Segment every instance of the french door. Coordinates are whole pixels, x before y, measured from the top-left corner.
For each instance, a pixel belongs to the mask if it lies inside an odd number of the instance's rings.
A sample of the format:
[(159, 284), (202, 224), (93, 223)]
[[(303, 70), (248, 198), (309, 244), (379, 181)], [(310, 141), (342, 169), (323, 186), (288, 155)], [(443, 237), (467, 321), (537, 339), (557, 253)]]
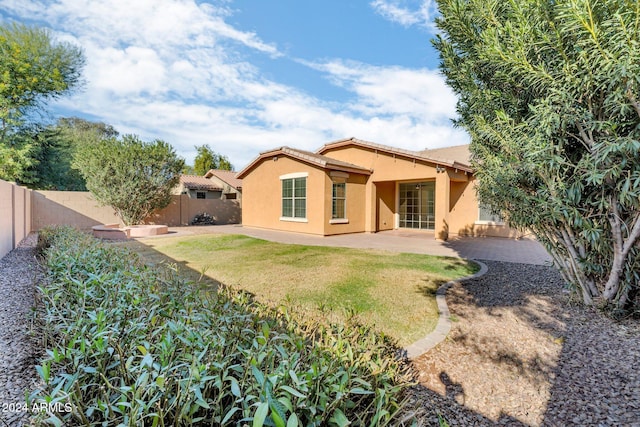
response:
[(399, 227), (403, 228), (433, 230), (435, 229), (435, 182), (421, 182), (417, 183), (403, 183), (399, 184)]

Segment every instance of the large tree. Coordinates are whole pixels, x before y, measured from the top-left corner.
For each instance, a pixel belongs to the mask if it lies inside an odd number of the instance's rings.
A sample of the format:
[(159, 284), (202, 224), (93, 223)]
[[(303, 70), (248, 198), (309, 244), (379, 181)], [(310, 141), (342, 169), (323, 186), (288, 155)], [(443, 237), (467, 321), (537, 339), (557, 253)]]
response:
[(84, 56), (80, 49), (68, 43), (55, 42), (47, 30), (14, 23), (0, 23), (0, 178), (19, 181), (29, 181), (28, 169), (34, 166), (37, 162), (33, 157), (34, 151), (33, 140), (25, 137), (23, 125), (25, 117), (35, 117), (35, 113), (49, 101), (67, 94), (80, 84), (81, 72), (84, 65)]
[(457, 123), (471, 133), (473, 162), (477, 172), (479, 198), (504, 215), (511, 225), (532, 230), (549, 251), (565, 280), (579, 290), (585, 303), (603, 302), (619, 311), (631, 308), (640, 309), (640, 253), (638, 243), (640, 235), (640, 3), (636, 0), (437, 0), (442, 16), (436, 22), (442, 32), (434, 42), (441, 55), (441, 67), (449, 84), (459, 97)]
[(78, 147), (74, 160), (74, 165), (80, 172), (86, 181), (86, 185), (98, 202), (112, 207), (126, 225), (140, 224), (156, 210), (164, 208), (170, 203), (172, 191), (178, 184), (184, 160), (178, 157), (172, 147), (167, 143), (160, 140), (145, 142), (134, 135), (126, 135), (119, 139), (115, 137), (101, 138), (93, 143)]
[(60, 118), (55, 124), (44, 127), (40, 126), (33, 126), (20, 130), (19, 135), (26, 140), (30, 140), (32, 148), (32, 157), (35, 161), (26, 171), (23, 181), (31, 188), (49, 190), (72, 191), (87, 191), (84, 179), (77, 169), (72, 168), (72, 160), (77, 149), (85, 145), (94, 143), (104, 138), (115, 137), (119, 134), (113, 127), (101, 122), (93, 122), (80, 118), (72, 117), (70, 118)]
[(212, 169), (227, 170), (232, 171), (233, 167), (226, 156), (217, 153), (208, 145), (203, 145), (201, 146), (196, 146), (197, 155), (196, 156), (193, 169), (196, 175), (205, 175), (208, 171)]

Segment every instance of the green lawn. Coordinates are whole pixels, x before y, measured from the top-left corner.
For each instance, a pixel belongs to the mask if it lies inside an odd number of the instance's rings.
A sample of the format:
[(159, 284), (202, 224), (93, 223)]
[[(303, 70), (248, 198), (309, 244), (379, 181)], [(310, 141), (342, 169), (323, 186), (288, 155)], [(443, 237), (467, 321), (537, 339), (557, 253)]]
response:
[(476, 265), (460, 259), (381, 251), (284, 244), (266, 241), (240, 235), (211, 235), (147, 239), (124, 243), (140, 252), (149, 261), (156, 262), (169, 258), (171, 262), (177, 262), (192, 270), (190, 274), (205, 274), (216, 281), (251, 292), (261, 301), (276, 305), (288, 301), (307, 310), (328, 310), (338, 321), (345, 313), (345, 309), (355, 311), (364, 321), (373, 324), (405, 346), (423, 337), (436, 326), (438, 315), (434, 290), (447, 281), (474, 273), (477, 269)]

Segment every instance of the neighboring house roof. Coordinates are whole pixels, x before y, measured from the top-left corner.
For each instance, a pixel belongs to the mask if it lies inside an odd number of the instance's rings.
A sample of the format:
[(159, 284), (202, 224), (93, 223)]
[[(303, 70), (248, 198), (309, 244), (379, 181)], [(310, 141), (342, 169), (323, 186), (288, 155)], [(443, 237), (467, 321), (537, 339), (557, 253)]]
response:
[(202, 176), (186, 175), (180, 175), (180, 184), (185, 188), (191, 190), (221, 191), (222, 189), (210, 180)]
[(238, 173), (233, 171), (221, 170), (215, 169), (211, 169), (205, 174), (205, 178), (210, 178), (211, 176), (215, 176), (230, 186), (236, 189), (242, 189), (242, 180), (237, 177)]
[[(353, 145), (381, 151), (391, 154), (404, 156), (409, 158), (421, 160), (442, 165), (457, 168), (469, 172), (473, 172), (467, 155), (466, 159), (458, 154), (464, 151), (461, 147), (467, 147), (468, 154), (468, 146), (463, 146), (451, 147), (443, 149), (426, 150), (421, 152), (403, 149), (361, 140), (352, 137), (352, 138), (343, 139), (324, 144), (321, 148), (317, 150), (317, 154), (322, 154), (331, 149), (349, 145)], [(446, 152), (451, 151), (451, 155), (456, 154), (455, 158), (446, 158), (440, 151)]]
[(326, 169), (370, 175), (372, 172), (371, 170), (360, 166), (338, 160), (316, 153), (284, 146), (276, 149), (263, 152), (247, 166), (237, 174), (240, 179), (245, 176), (251, 168), (264, 158), (282, 155), (316, 166)]

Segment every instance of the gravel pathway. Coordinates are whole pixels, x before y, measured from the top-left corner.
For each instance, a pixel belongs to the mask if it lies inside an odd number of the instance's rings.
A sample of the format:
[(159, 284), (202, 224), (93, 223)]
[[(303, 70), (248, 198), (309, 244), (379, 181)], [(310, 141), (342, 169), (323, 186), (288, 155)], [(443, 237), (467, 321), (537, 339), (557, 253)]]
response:
[(39, 271), (35, 257), (35, 235), (30, 235), (15, 249), (0, 260), (0, 426), (18, 426), (28, 423), (29, 414), (24, 411), (24, 391), (32, 389), (35, 381), (35, 354), (30, 336), (30, 329), (35, 289), (34, 285)]
[(446, 340), (414, 362), (420, 384), (415, 387), (411, 404), (419, 409), (423, 425), (438, 425), (438, 413), (452, 426), (488, 426), (499, 425), (522, 426), (640, 426), (640, 326), (637, 321), (616, 323), (597, 312), (571, 303), (558, 274), (550, 267), (485, 261), (490, 271), (483, 277), (453, 286), (446, 295), (452, 319), (452, 330)]

